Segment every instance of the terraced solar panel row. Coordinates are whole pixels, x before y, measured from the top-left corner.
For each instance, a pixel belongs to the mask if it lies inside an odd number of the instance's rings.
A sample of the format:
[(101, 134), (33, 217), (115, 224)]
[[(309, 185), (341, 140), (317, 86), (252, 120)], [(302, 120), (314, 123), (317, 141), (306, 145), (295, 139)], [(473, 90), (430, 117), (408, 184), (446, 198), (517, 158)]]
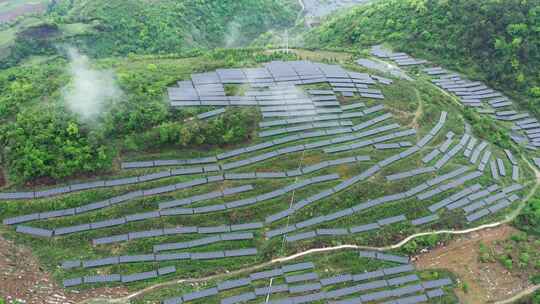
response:
[[(419, 151), (419, 147), (415, 146), (403, 152), (387, 159), (372, 167), (363, 173), (347, 180), (330, 190), (326, 190), (315, 195), (305, 200), (300, 201), (290, 209), (281, 212), (267, 217), (265, 222), (271, 223), (284, 218), (292, 214), (298, 210), (314, 202), (331, 195), (333, 191), (340, 191), (351, 186), (357, 182), (365, 179), (371, 176), (380, 170), (382, 167), (387, 166), (400, 159)], [(340, 211), (331, 215), (325, 217), (324, 221), (328, 221), (349, 215), (353, 213), (387, 201), (405, 198), (407, 195), (403, 193), (395, 196), (389, 196), (389, 199), (383, 198), (368, 202), (365, 206), (361, 204), (355, 207)], [(269, 231), (267, 234), (268, 237), (272, 237), (297, 230), (295, 226), (290, 226), (285, 229), (284, 228)], [(436, 127), (438, 129), (442, 128), (447, 116), (445, 111), (443, 112)], [(414, 195), (420, 191), (416, 191), (409, 192), (410, 196)], [(425, 144), (431, 140), (432, 136), (427, 140), (423, 140)]]
[(143, 262), (167, 261), (176, 260), (197, 260), (212, 259), (233, 257), (252, 256), (257, 254), (257, 248), (244, 248), (242, 249), (208, 252), (188, 252), (164, 254), (149, 254), (125, 256), (115, 256), (91, 260), (73, 260), (62, 262), (62, 269), (85, 268), (93, 268), (114, 265)]
[[(110, 187), (140, 183), (150, 181), (176, 176), (190, 174), (196, 174), (209, 173), (219, 171), (219, 168), (215, 166), (204, 166), (206, 167), (201, 167), (181, 169), (170, 169), (155, 173), (133, 177), (110, 180), (105, 180), (71, 185), (63, 187), (40, 191), (8, 193), (0, 193), (0, 199), (28, 199), (41, 198), (59, 195), (79, 191), (106, 187)], [(140, 168), (145, 167), (151, 167), (159, 165), (165, 165), (184, 164), (209, 163), (217, 161), (216, 157), (210, 157), (206, 158), (202, 158), (189, 160), (175, 161), (160, 161), (141, 162), (136, 165), (133, 163), (124, 163), (126, 168), (133, 166)]]
[[(364, 283), (327, 292), (320, 291), (323, 286), (329, 286), (347, 282), (356, 282), (374, 279), (414, 271), (414, 267), (409, 264), (381, 269), (377, 271), (352, 275), (348, 274), (343, 274), (328, 278), (323, 278), (319, 280), (319, 276), (313, 272), (295, 275), (286, 275), (288, 272), (308, 270), (315, 266), (311, 263), (301, 263), (251, 274), (247, 277), (220, 282), (214, 287), (190, 293), (174, 298), (167, 299), (162, 303), (181, 303), (218, 295), (223, 291), (252, 286), (254, 281), (279, 277), (285, 275), (285, 280), (289, 284), (270, 285), (266, 287), (262, 287), (236, 295), (221, 298), (221, 303), (239, 303), (252, 300), (259, 296), (265, 296), (281, 293), (288, 293), (292, 295), (299, 293), (309, 293), (306, 295), (283, 299), (293, 299), (291, 303), (296, 303), (300, 297), (302, 302), (314, 300), (334, 299), (357, 293), (362, 293), (361, 297), (368, 299), (378, 299), (382, 296), (386, 297), (401, 296), (429, 289), (439, 288), (453, 283), (448, 279), (420, 282), (419, 276), (413, 274), (405, 275)], [(408, 258), (379, 253), (380, 257), (386, 260), (399, 260), (398, 262), (408, 262)], [(367, 293), (368, 291), (383, 287), (395, 287), (387, 291)], [(397, 286), (404, 285), (418, 281), (420, 284), (394, 288)], [(440, 291), (432, 291), (432, 297), (441, 296)], [(299, 285), (289, 285), (297, 282), (309, 282)]]
[(205, 234), (220, 233), (259, 229), (263, 227), (263, 223), (259, 222), (250, 223), (233, 225), (227, 225), (204, 227), (186, 226), (182, 226), (171, 228), (156, 229), (143, 231), (129, 232), (129, 233), (111, 236), (93, 239), (92, 241), (94, 245), (99, 245), (115, 243), (125, 241), (171, 235), (184, 234)]
[(155, 278), (176, 272), (176, 268), (173, 266), (166, 267), (160, 268), (155, 271), (144, 272), (127, 275), (114, 274), (106, 275), (98, 275), (81, 277), (63, 280), (64, 287), (72, 287), (84, 284), (102, 283), (117, 282), (127, 283), (151, 279)]
[[(222, 181), (224, 177), (215, 177), (202, 178), (176, 184), (144, 190), (140, 190), (134, 191), (99, 202), (93, 203), (75, 208), (54, 211), (54, 213), (47, 212), (43, 213), (38, 213), (11, 218), (4, 219), (4, 224), (11, 225), (22, 223), (35, 220), (61, 216), (66, 216), (74, 214), (79, 214), (108, 207), (114, 205), (131, 200), (147, 196), (170, 192), (190, 188), (196, 186), (218, 181)], [(148, 213), (147, 216), (152, 217), (156, 217), (155, 214)]]
[[(280, 228), (268, 231), (265, 235), (270, 238), (290, 233), (300, 229), (330, 221), (350, 215), (378, 205), (412, 197), (425, 190), (465, 172), (469, 168), (461, 167), (428, 183), (424, 183), (406, 192), (385, 196), (365, 202), (344, 210), (339, 211), (329, 215), (317, 217), (294, 224), (289, 225), (285, 228)], [(340, 230), (342, 232), (357, 233), (377, 229), (383, 224), (396, 219), (403, 220), (402, 216), (381, 220), (378, 222), (350, 228), (346, 231)], [(266, 222), (269, 223), (282, 219), (296, 212), (299, 208), (293, 208), (270, 216), (266, 218)], [(296, 236), (291, 240), (296, 241), (321, 236), (328, 235), (326, 230), (319, 234), (319, 230), (307, 232)], [(473, 175), (468, 175), (457, 183), (450, 184), (443, 187), (441, 191), (450, 189), (464, 183), (469, 180), (478, 177), (477, 173)], [(314, 196), (315, 198), (328, 196), (332, 194), (327, 190), (320, 193)], [(313, 199), (308, 198), (306, 202), (300, 205), (300, 208), (310, 203)]]

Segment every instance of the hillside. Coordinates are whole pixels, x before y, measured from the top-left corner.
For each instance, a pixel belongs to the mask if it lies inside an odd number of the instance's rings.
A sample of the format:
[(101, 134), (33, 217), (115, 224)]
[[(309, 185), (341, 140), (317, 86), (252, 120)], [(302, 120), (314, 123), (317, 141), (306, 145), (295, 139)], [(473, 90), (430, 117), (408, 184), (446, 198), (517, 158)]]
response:
[(49, 0), (35, 0), (31, 1), (11, 0), (0, 1), (0, 24), (12, 21), (23, 15), (36, 14), (40, 14), (44, 12)]
[(423, 0), (381, 0), (369, 5), (358, 7), (331, 19), (309, 33), (306, 38), (308, 45), (345, 48), (365, 47), (381, 43), (388, 43), (398, 50), (406, 51), (413, 55), (443, 63), (447, 66), (488, 82), (495, 86), (501, 87), (536, 114), (540, 116), (540, 78), (537, 70), (540, 57), (540, 1), (521, 1), (517, 0), (501, 1), (494, 0), (482, 1), (465, 0), (449, 1)]
[[(298, 2), (290, 0), (193, 1), (180, 1), (166, 0), (152, 1), (142, 0), (114, 1), (58, 0), (51, 3), (40, 24), (19, 28), (18, 33), (12, 40), (0, 44), (0, 50), (6, 44), (10, 44), (9, 50), (0, 56), (0, 66), (13, 65), (30, 56), (56, 54), (58, 47), (67, 43), (76, 45), (91, 57), (124, 56), (130, 54), (174, 54), (192, 53), (198, 49), (209, 49), (217, 47), (236, 47), (244, 45), (270, 29), (278, 29), (293, 26), (299, 10)], [(12, 28), (6, 28), (6, 33), (13, 37)], [(40, 30), (44, 27), (52, 29), (44, 33)]]
[[(85, 121), (68, 110), (67, 100), (59, 99), (62, 84), (71, 76), (63, 72), (69, 63), (59, 57), (45, 65), (35, 64), (8, 69), (3, 77), (7, 110), (17, 114), (14, 121), (6, 114), (3, 135), (6, 165), (12, 182), (1, 190), (3, 234), (21, 246), (31, 248), (44, 269), (56, 281), (55, 290), (73, 301), (94, 298), (96, 293), (117, 296), (161, 283), (165, 286), (140, 294), (135, 303), (178, 303), (199, 299), (200, 303), (232, 303), (244, 297), (260, 302), (267, 284), (276, 284), (270, 299), (346, 299), (354, 294), (381, 302), (388, 298), (434, 298), (429, 303), (456, 303), (455, 287), (460, 286), (452, 273), (434, 268), (416, 269), (407, 258), (448, 239), (434, 235), (420, 238), (382, 254), (367, 252), (358, 253), (358, 249), (384, 248), (418, 232), (445, 229), (474, 229), (479, 225), (514, 217), (529, 197), (535, 194), (534, 170), (524, 159), (528, 151), (489, 132), (491, 127), (509, 125), (485, 120), (486, 129), (467, 126), (477, 117), (464, 117), (462, 105), (431, 82), (436, 79), (415, 67), (405, 70), (411, 80), (400, 79), (356, 65), (354, 54), (296, 50), (289, 52), (236, 49), (216, 51), (189, 58), (165, 58), (133, 55), (128, 58), (107, 58), (96, 61), (93, 66), (116, 73), (125, 98), (105, 108), (98, 120)], [(224, 284), (247, 279), (255, 284), (224, 288)], [(309, 253), (311, 248), (337, 248), (327, 254)], [(201, 284), (171, 284), (179, 279), (200, 280)], [(539, 257), (531, 254), (530, 263), (536, 263)], [(335, 281), (352, 273), (351, 280)]]

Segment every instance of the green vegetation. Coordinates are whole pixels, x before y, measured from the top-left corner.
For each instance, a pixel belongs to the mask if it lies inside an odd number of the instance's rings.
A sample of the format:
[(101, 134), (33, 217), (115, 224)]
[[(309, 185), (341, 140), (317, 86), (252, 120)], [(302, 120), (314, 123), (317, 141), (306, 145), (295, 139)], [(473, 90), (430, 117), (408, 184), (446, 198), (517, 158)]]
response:
[[(5, 124), (16, 130), (17, 120), (10, 117), (28, 111), (27, 124), (43, 125), (35, 115), (40, 111), (49, 110), (48, 118), (63, 117), (61, 121), (41, 131), (61, 142), (69, 142), (77, 148), (86, 145), (98, 152), (101, 146), (116, 159), (119, 155), (122, 160), (184, 158), (210, 156), (222, 151), (267, 141), (256, 136), (253, 127), (259, 118), (253, 109), (227, 111), (225, 115), (206, 121), (190, 120), (197, 112), (211, 109), (182, 109), (171, 112), (164, 98), (164, 88), (186, 78), (194, 71), (207, 71), (222, 67), (254, 66), (273, 59), (299, 59), (296, 55), (256, 50), (217, 50), (194, 58), (175, 58), (171, 56), (130, 56), (124, 59), (110, 58), (95, 61), (95, 68), (112, 69), (116, 72), (119, 86), (124, 92), (123, 98), (107, 106), (101, 118), (95, 123), (80, 122), (75, 115), (57, 116), (56, 111), (64, 111), (61, 91), (66, 61), (60, 58), (49, 61), (48, 65), (25, 67), (35, 69), (36, 80), (24, 78), (21, 66), (6, 70), (4, 86), (10, 93), (13, 87), (41, 88), (37, 83), (50, 78), (58, 87), (35, 96), (25, 91), (5, 96), (30, 96), (7, 108), (10, 114), (4, 117)], [(98, 273), (133, 273), (153, 270), (158, 263), (138, 263), (91, 269), (64, 270), (57, 265), (68, 259), (90, 259), (114, 255), (150, 253), (155, 243), (190, 241), (194, 235), (181, 235), (135, 240), (110, 246), (91, 246), (91, 239), (136, 231), (173, 227), (180, 224), (184, 226), (209, 226), (264, 221), (265, 217), (288, 208), (292, 199), (299, 201), (337, 183), (329, 182), (307, 187), (290, 194), (252, 206), (225, 212), (160, 218), (49, 239), (42, 239), (16, 233), (11, 228), (1, 228), (3, 235), (31, 248), (46, 270), (52, 272), (56, 280)], [(464, 131), (464, 120), (453, 100), (428, 82), (396, 80), (392, 86), (374, 85), (387, 96), (383, 102), (401, 126), (410, 126), (415, 120), (418, 130), (417, 139), (432, 129), (443, 109), (449, 112), (448, 120), (441, 132), (426, 149), (385, 169), (382, 174), (315, 204), (307, 206), (290, 217), (290, 224), (350, 207), (368, 199), (404, 191), (434, 178), (436, 174), (427, 174), (393, 183), (386, 181), (383, 175), (414, 168), (421, 164), (421, 158), (445, 140), (444, 133), (451, 131), (461, 135)], [(381, 246), (396, 243), (405, 236), (428, 230), (469, 227), (462, 214), (448, 212), (440, 221), (416, 228), (406, 222), (385, 227), (377, 231), (338, 237), (323, 237), (284, 245), (281, 238), (264, 239), (264, 230), (283, 227), (285, 219), (255, 232), (255, 240), (213, 244), (195, 251), (225, 250), (257, 246), (259, 253), (252, 257), (206, 261), (162, 261), (159, 266), (176, 266), (178, 270), (174, 275), (127, 285), (132, 290), (175, 278), (202, 277), (259, 264), (278, 256), (290, 255), (308, 248), (345, 244), (358, 244)], [(32, 201), (3, 201), (2, 218), (36, 212), (81, 206), (135, 190), (142, 190), (187, 181), (200, 175), (173, 177), (131, 185), (84, 191)], [(121, 217), (127, 214), (153, 211), (160, 202), (179, 199), (241, 185), (243, 181), (226, 181), (222, 184), (211, 184), (154, 196), (144, 197), (105, 209), (78, 215), (35, 222), (32, 226), (43, 228), (62, 227)], [(371, 146), (333, 156), (314, 150), (292, 154), (241, 168), (232, 172), (281, 171), (297, 169), (299, 165), (308, 166), (325, 160), (360, 155), (371, 155), (371, 161), (337, 166), (301, 178), (338, 172), (343, 179), (354, 176), (394, 153), (383, 149), (374, 154)], [(410, 219), (428, 215), (427, 207), (445, 197), (447, 192), (422, 201), (414, 198), (386, 204), (340, 219), (309, 228), (340, 228), (372, 223), (381, 218), (404, 214)], [(253, 180), (254, 191), (197, 203), (197, 207), (243, 199), (278, 189), (294, 182), (294, 178), (270, 180)], [(400, 252), (411, 254), (445, 241), (448, 236), (430, 236), (409, 242)], [(165, 168), (140, 169), (116, 171), (114, 165), (105, 179), (127, 177), (158, 172)], [(148, 295), (151, 299), (167, 297), (186, 291), (184, 285)], [(441, 171), (441, 175), (469, 162), (461, 153)], [(90, 169), (82, 168), (77, 174), (91, 173), (101, 169), (93, 159), (88, 161), (78, 160)], [(339, 99), (344, 105), (362, 101), (372, 107), (374, 100), (357, 97)], [(340, 62), (348, 69), (368, 73), (348, 59)], [(379, 115), (374, 113), (365, 117), (352, 119), (353, 125)], [(23, 140), (36, 144), (44, 135), (30, 136)], [(228, 93), (242, 93), (240, 86), (227, 86)], [(62, 158), (65, 151), (51, 149), (55, 157)], [(481, 220), (490, 221), (505, 214), (501, 213)], [(230, 131), (242, 139), (233, 141)], [(486, 184), (488, 179), (484, 176), (479, 182)], [(336, 261), (325, 265), (343, 265)], [(49, 72), (36, 72), (50, 67)], [(314, 140), (305, 140), (297, 143), (308, 143)], [(6, 155), (14, 152), (10, 149), (5, 151)], [(321, 85), (307, 87), (328, 88)], [(7, 169), (14, 169), (9, 161)], [(323, 255), (330, 259), (335, 254)], [(18, 78), (22, 83), (13, 85)], [(47, 176), (52, 176), (52, 166)]]
[(184, 59), (159, 59), (151, 56), (141, 57), (132, 56), (130, 60), (118, 59), (105, 59), (96, 63), (97, 69), (111, 69), (116, 72), (118, 84), (125, 94), (106, 106), (98, 120), (84, 121), (68, 110), (62, 92), (71, 79), (67, 71), (68, 61), (62, 58), (48, 60), (46, 64), (23, 65), (0, 71), (0, 136), (2, 160), (12, 182), (29, 182), (39, 178), (59, 180), (77, 174), (91, 174), (111, 170), (113, 159), (123, 152), (159, 149), (163, 147), (176, 148), (229, 145), (243, 142), (251, 138), (259, 116), (258, 112), (249, 109), (245, 110), (233, 109), (216, 118), (206, 121), (187, 119), (206, 109), (182, 109), (171, 112), (165, 97), (165, 88), (179, 80), (189, 77), (191, 73), (222, 67), (254, 65), (274, 59), (296, 58), (293, 54), (273, 53), (266, 54), (258, 50), (216, 50), (197, 57)]
[[(94, 57), (123, 56), (130, 54), (191, 54), (195, 48), (207, 49), (218, 47), (238, 47), (246, 44), (261, 34), (271, 29), (293, 26), (299, 7), (296, 1), (282, 0), (198, 1), (185, 1), (163, 0), (149, 2), (145, 0), (114, 1), (98, 0), (57, 0), (50, 4), (41, 24), (19, 30), (6, 58), (0, 58), (0, 67), (11, 66), (32, 55), (51, 55), (57, 52), (57, 46), (67, 43), (75, 45), (85, 53)], [(14, 33), (6, 31), (6, 35)], [(0, 43), (2, 35), (0, 31)]]
[(515, 225), (521, 229), (537, 236), (540, 236), (540, 197), (536, 196), (529, 200), (527, 205), (525, 208), (515, 221)]
[(494, 242), (490, 247), (480, 243), (480, 261), (484, 263), (491, 263), (497, 261), (509, 271), (516, 275), (523, 275), (528, 278), (534, 284), (540, 284), (540, 239), (536, 236), (530, 235), (525, 232), (518, 232), (506, 240)]
[(540, 60), (540, 2), (513, 0), (506, 1), (490, 0), (485, 1), (465, 0), (449, 1), (427, 0), (381, 0), (369, 5), (358, 7), (345, 14), (339, 15), (310, 32), (306, 38), (308, 45), (316, 47), (365, 47), (380, 43), (388, 43), (399, 50), (403, 50), (417, 56), (438, 62), (447, 67), (465, 72), (470, 76), (485, 80), (494, 87), (506, 89), (508, 93), (519, 92), (515, 97), (521, 104), (527, 106), (535, 115), (540, 115), (540, 77), (537, 70), (537, 64)]
[(513, 143), (507, 130), (503, 125), (503, 124), (485, 115), (478, 114), (476, 111), (468, 108), (463, 111), (463, 115), (466, 120), (472, 126), (474, 134), (489, 141), (490, 142), (496, 144), (501, 148), (514, 150), (513, 147)]
[[(368, 52), (356, 48), (384, 42), (422, 57), (432, 59), (514, 92), (525, 93), (532, 97), (529, 105), (538, 115), (540, 106), (540, 80), (533, 64), (540, 61), (538, 34), (540, 7), (535, 1), (485, 1), (383, 0), (338, 16), (308, 34), (307, 42), (314, 47), (355, 49), (348, 53), (299, 49), (289, 53), (259, 49), (206, 49), (244, 45), (271, 29), (291, 27), (296, 17), (296, 1), (276, 0), (207, 1), (139, 0), (117, 1), (59, 0), (49, 6), (46, 16), (0, 32), (0, 49), (10, 50), (0, 60), (0, 164), (9, 177), (5, 191), (45, 184), (64, 185), (68, 181), (121, 178), (161, 172), (164, 168), (118, 170), (118, 161), (201, 157), (266, 141), (256, 135), (260, 114), (255, 108), (230, 108), (223, 114), (207, 120), (196, 119), (197, 114), (215, 109), (211, 107), (170, 109), (164, 88), (190, 77), (192, 73), (231, 67), (253, 67), (272, 60), (314, 59), (339, 64), (356, 72), (381, 74), (358, 67), (350, 54)], [(287, 209), (293, 203), (338, 184), (333, 181), (306, 187), (289, 194), (248, 207), (213, 213), (163, 217), (48, 239), (37, 238), (17, 233), (10, 227), (0, 227), (2, 235), (32, 249), (46, 271), (51, 272), (56, 280), (94, 274), (142, 272), (165, 266), (176, 266), (178, 271), (168, 276), (127, 285), (132, 290), (175, 278), (196, 278), (238, 270), (310, 248), (346, 244), (383, 246), (396, 243), (408, 235), (429, 230), (460, 229), (502, 218), (512, 210), (488, 216), (472, 224), (465, 221), (461, 210), (439, 212), (441, 220), (416, 227), (407, 222), (386, 226), (379, 230), (337, 237), (319, 237), (296, 243), (286, 243), (279, 237), (265, 240), (264, 232), (284, 226), (285, 219), (258, 229), (253, 240), (213, 244), (194, 251), (209, 251), (256, 247), (259, 253), (255, 256), (205, 261), (177, 261), (136, 263), (91, 269), (64, 270), (57, 266), (68, 259), (91, 259), (114, 255), (150, 253), (156, 243), (193, 241), (195, 235), (178, 235), (133, 240), (109, 246), (91, 246), (92, 239), (136, 231), (183, 226), (210, 226), (265, 221), (265, 217)], [(514, 149), (507, 132), (507, 125), (457, 106), (454, 99), (435, 87), (424, 77), (416, 81), (395, 80), (392, 86), (372, 85), (384, 92), (386, 109), (400, 125), (418, 129), (417, 137), (406, 139), (413, 142), (431, 130), (443, 110), (449, 112), (448, 121), (434, 140), (413, 156), (397, 162), (372, 178), (296, 212), (287, 219), (287, 224), (296, 223), (354, 206), (369, 199), (404, 191), (464, 165), (470, 166), (468, 159), (460, 152), (439, 173), (428, 173), (395, 182), (386, 181), (385, 175), (423, 166), (422, 157), (444, 142), (446, 133), (464, 134), (464, 123), (471, 124), (475, 136), (520, 154), (521, 149)], [(253, 197), (320, 174), (338, 173), (344, 179), (356, 175), (396, 152), (368, 147), (333, 155), (314, 150), (291, 154), (230, 171), (235, 173), (292, 170), (331, 159), (370, 154), (370, 161), (338, 166), (296, 179), (249, 180), (255, 190), (193, 204), (198, 207)], [(70, 85), (69, 61), (62, 44), (75, 46), (94, 58), (93, 69), (112, 71), (122, 95), (106, 104), (98, 118), (87, 120), (70, 111), (66, 104), (65, 91)], [(481, 243), (479, 259), (483, 262), (499, 262), (511, 272), (527, 272), (532, 282), (539, 283), (540, 255), (540, 199), (531, 199), (514, 224), (525, 232), (491, 248)], [(148, 189), (188, 181), (201, 175), (169, 177), (153, 181), (77, 192), (29, 201), (2, 201), (0, 219), (31, 213), (78, 207), (132, 191)], [(134, 199), (102, 210), (30, 223), (34, 227), (51, 229), (122, 217), (128, 214), (155, 211), (158, 203), (243, 185), (245, 181), (228, 181)], [(408, 220), (428, 216), (427, 207), (464, 188), (460, 187), (421, 201), (415, 197), (380, 205), (343, 218), (299, 230), (300, 233), (319, 228), (343, 228), (372, 223), (385, 217), (406, 214)], [(306, 257), (320, 266), (321, 277), (348, 271), (369, 271), (383, 263), (359, 259), (353, 250)], [(449, 235), (431, 235), (412, 240), (396, 252), (413, 255), (451, 239)], [(135, 300), (142, 303), (193, 290), (193, 286), (178, 284)], [(417, 272), (422, 279), (435, 279), (449, 276), (444, 270)], [(365, 102), (368, 107), (376, 104), (372, 99), (340, 97), (341, 104)], [(242, 94), (245, 87), (230, 85), (225, 88), (229, 95)], [(529, 167), (520, 166), (523, 181), (531, 180), (533, 174)], [(487, 169), (485, 175), (474, 181), (487, 185), (492, 182)], [(439, 303), (453, 303), (457, 301), (450, 291)], [(354, 124), (376, 117), (372, 114), (350, 120)], [(501, 150), (493, 146), (494, 157), (505, 157)], [(508, 175), (499, 182), (503, 187), (512, 183)], [(466, 294), (470, 287), (464, 283), (460, 286)], [(315, 141), (310, 139), (293, 143), (306, 144)], [(329, 89), (327, 85), (303, 87)], [(527, 182), (525, 192), (533, 186)]]

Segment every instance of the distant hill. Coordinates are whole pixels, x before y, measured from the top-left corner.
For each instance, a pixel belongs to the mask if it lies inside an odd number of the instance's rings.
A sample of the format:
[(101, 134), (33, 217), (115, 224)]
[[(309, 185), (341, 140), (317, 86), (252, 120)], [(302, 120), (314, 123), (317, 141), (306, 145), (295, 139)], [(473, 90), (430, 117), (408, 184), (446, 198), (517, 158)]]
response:
[(0, 1), (0, 24), (13, 21), (18, 17), (23, 15), (40, 13), (44, 12), (47, 6), (48, 0), (35, 0), (31, 1), (9, 0)]
[[(41, 26), (52, 27), (57, 29), (52, 36), (40, 36), (38, 41), (34, 35), (31, 39), (24, 39), (29, 35), (17, 35), (11, 47), (12, 56), (5, 58), (4, 63), (14, 64), (28, 56), (54, 53), (58, 44), (68, 43), (78, 46), (86, 53), (95, 57), (122, 56), (130, 53), (143, 54), (157, 54), (180, 53), (198, 48), (237, 47), (247, 43), (269, 29), (289, 27), (293, 25), (300, 8), (299, 3), (294, 0), (253, 0), (215, 1), (133, 0), (114, 1), (100, 0), (55, 0), (50, 3)], [(32, 28), (30, 32), (40, 32), (39, 28)], [(30, 30), (22, 27), (18, 33)]]
[(429, 59), (468, 73), (499, 87), (504, 87), (508, 93), (516, 93), (517, 100), (527, 106), (538, 115), (540, 114), (540, 75), (537, 70), (540, 59), (540, 1), (536, 0), (531, 1), (509, 0), (505, 1), (491, 0), (482, 1), (468, 0), (441, 1), (431, 0), (381, 0), (365, 6), (360, 6), (350, 11), (332, 18), (307, 34), (306, 40), (311, 46), (342, 47), (367, 46), (385, 42), (390, 44), (395, 48)]

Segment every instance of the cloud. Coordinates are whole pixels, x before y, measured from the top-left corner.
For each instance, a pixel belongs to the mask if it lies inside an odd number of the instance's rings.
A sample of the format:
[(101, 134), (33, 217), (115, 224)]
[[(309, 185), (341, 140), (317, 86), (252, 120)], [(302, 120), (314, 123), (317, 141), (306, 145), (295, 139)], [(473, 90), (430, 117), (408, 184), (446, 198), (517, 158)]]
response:
[(68, 53), (70, 62), (69, 69), (72, 78), (72, 82), (64, 90), (64, 98), (69, 109), (75, 113), (79, 114), (85, 120), (97, 118), (104, 109), (107, 104), (112, 102), (123, 94), (117, 84), (113, 72), (109, 70), (99, 70), (93, 69), (87, 56), (80, 54), (75, 48), (69, 48)]

